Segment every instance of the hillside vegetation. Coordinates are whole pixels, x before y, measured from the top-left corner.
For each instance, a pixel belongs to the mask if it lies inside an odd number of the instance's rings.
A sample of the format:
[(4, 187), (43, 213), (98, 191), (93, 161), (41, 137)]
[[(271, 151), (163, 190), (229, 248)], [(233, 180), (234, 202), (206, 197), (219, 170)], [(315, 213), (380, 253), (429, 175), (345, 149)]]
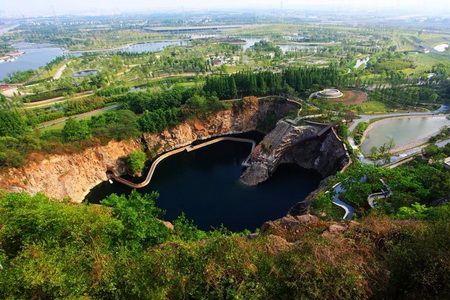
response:
[(54, 202), (41, 195), (31, 196), (24, 194), (2, 194), (0, 201), (0, 297), (15, 299), (75, 298), (79, 297), (117, 299), (231, 299), (287, 299), (311, 298), (332, 299), (401, 298), (431, 298), (450, 294), (450, 270), (448, 262), (450, 247), (450, 224), (440, 218), (424, 221), (397, 221), (384, 217), (372, 215), (348, 226), (337, 226), (312, 217), (295, 219), (286, 230), (279, 230), (275, 222), (265, 228), (257, 238), (249, 239), (245, 233), (230, 233), (225, 231), (202, 232), (182, 216), (175, 221), (173, 230), (167, 228), (160, 220), (162, 213), (155, 205), (156, 193), (144, 197), (133, 192), (128, 198), (113, 195), (103, 201), (104, 206), (92, 205), (74, 205), (63, 202)]

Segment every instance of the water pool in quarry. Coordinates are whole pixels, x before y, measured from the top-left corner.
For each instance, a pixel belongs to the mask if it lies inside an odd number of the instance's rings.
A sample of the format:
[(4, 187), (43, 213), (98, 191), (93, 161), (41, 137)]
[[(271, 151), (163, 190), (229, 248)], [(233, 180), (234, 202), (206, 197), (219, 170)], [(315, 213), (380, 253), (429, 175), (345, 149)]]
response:
[[(228, 141), (223, 141), (192, 152), (183, 152), (167, 158), (159, 164), (149, 185), (137, 191), (141, 193), (149, 193), (156, 190), (160, 195), (157, 201), (157, 206), (165, 210), (164, 219), (171, 221), (184, 212), (187, 217), (195, 222), (199, 228), (206, 230), (213, 228), (219, 228), (222, 224), (227, 228), (234, 231), (246, 229), (253, 230), (259, 227), (267, 220), (273, 220), (284, 216), (293, 205), (302, 200), (318, 186), (322, 176), (315, 172), (303, 169), (295, 165), (281, 165), (269, 180), (255, 187), (246, 186), (238, 181), (244, 169), (241, 164), (247, 157), (251, 149), (251, 144)], [(112, 184), (104, 182), (93, 189), (86, 198), (87, 202), (96, 203), (111, 194), (129, 194), (132, 189), (122, 184), (116, 182)]]

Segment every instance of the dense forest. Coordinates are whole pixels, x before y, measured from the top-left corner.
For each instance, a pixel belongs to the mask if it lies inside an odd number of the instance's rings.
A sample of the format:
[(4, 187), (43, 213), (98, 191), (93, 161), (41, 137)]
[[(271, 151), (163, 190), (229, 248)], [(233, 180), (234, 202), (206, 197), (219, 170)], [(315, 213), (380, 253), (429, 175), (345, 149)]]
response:
[(427, 87), (420, 87), (400, 86), (396, 86), (398, 87), (381, 88), (374, 91), (369, 94), (369, 97), (371, 100), (383, 102), (391, 107), (400, 107), (404, 108), (410, 106), (419, 106), (423, 103), (428, 103), (433, 104), (440, 103), (442, 100), (438, 92), (436, 92), (435, 88)]
[(292, 89), (298, 93), (309, 96), (312, 90), (316, 91), (322, 87), (328, 87), (332, 86), (339, 87), (350, 85), (351, 79), (341, 74), (339, 70), (336, 66), (332, 65), (326, 68), (305, 67), (301, 68), (289, 68), (279, 73), (267, 71), (263, 72), (240, 72), (235, 74), (218, 76), (211, 76), (206, 78), (206, 82), (204, 86), (204, 91), (208, 94), (215, 95), (222, 99), (232, 99), (250, 95), (261, 96), (278, 94), (284, 92), (288, 92)]

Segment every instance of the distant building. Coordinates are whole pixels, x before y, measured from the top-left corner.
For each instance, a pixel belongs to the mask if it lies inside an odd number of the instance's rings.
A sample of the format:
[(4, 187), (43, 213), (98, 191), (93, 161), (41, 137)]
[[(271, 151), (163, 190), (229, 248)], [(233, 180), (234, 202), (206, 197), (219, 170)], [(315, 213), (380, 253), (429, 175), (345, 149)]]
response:
[(331, 89), (325, 89), (321, 91), (314, 93), (311, 96), (311, 98), (328, 99), (335, 99), (340, 98), (344, 95), (343, 94), (340, 90), (333, 88), (329, 88)]

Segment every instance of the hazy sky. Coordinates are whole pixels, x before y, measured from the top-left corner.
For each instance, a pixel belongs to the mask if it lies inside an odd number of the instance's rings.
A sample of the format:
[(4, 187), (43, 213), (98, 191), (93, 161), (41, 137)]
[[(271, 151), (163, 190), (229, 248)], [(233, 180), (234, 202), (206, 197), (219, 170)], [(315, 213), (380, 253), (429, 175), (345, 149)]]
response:
[(370, 9), (409, 8), (417, 12), (433, 12), (449, 13), (449, 0), (362, 0), (243, 0), (0, 0), (0, 15), (5, 16), (31, 16), (50, 15), (73, 14), (115, 14), (125, 12), (144, 12), (161, 11), (166, 10), (171, 11), (217, 9), (231, 9), (254, 8), (258, 9), (269, 8), (281, 8), (281, 1), (286, 9), (293, 8), (297, 9), (315, 7), (329, 7), (357, 9), (365, 10)]

